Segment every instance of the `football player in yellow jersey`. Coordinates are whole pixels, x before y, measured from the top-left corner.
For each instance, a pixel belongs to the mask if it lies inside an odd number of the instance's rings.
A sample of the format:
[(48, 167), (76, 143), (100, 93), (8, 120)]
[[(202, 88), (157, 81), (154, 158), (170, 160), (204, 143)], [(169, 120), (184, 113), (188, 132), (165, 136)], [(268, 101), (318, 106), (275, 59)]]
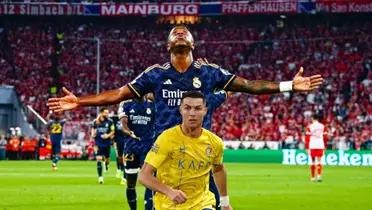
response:
[[(210, 131), (202, 128), (203, 119), (207, 112), (206, 102), (203, 94), (196, 91), (191, 91), (183, 94), (181, 101), (180, 110), (182, 118), (182, 124), (164, 131), (157, 139), (149, 153), (147, 154), (144, 165), (140, 173), (139, 180), (142, 184), (156, 192), (154, 199), (155, 210), (214, 210), (215, 200), (214, 196), (209, 190), (209, 172), (212, 171), (221, 196), (221, 207), (225, 210), (232, 210), (227, 193), (227, 174), (222, 162), (223, 154), (223, 143), (221, 139)], [(156, 171), (156, 178), (152, 175)]]

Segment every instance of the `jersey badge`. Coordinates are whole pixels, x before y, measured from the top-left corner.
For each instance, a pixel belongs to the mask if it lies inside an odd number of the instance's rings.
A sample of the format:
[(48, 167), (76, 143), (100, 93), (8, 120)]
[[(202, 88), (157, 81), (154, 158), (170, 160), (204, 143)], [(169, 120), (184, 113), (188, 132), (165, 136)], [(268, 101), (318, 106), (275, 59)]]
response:
[(194, 77), (193, 80), (193, 86), (196, 88), (200, 88), (202, 84), (199, 78), (198, 77)]

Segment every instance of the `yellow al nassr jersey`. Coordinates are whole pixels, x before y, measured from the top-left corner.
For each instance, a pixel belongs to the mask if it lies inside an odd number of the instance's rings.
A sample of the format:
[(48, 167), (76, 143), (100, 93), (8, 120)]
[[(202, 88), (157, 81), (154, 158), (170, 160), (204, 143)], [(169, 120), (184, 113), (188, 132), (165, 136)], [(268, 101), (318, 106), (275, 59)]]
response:
[(145, 162), (153, 166), (157, 171), (156, 176), (159, 181), (175, 189), (183, 191), (187, 197), (187, 201), (182, 204), (176, 204), (165, 195), (161, 193), (156, 193), (154, 198), (155, 209), (160, 210), (200, 210), (204, 208), (211, 208), (215, 203), (214, 195), (209, 190), (209, 174), (214, 164), (222, 164), (223, 152), (223, 141), (217, 136), (204, 128), (200, 137), (194, 138), (186, 136), (182, 131), (180, 125), (176, 126), (164, 131), (158, 138), (149, 152), (146, 157)]

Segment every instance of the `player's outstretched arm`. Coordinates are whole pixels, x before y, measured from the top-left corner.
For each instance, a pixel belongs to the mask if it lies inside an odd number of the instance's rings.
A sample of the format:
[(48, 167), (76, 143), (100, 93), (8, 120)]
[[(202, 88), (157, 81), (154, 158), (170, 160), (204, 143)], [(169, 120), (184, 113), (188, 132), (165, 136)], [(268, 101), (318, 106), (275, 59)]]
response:
[(155, 171), (155, 168), (149, 164), (145, 163), (144, 164), (139, 175), (139, 182), (148, 188), (154, 191), (156, 191), (164, 194), (168, 196), (171, 200), (177, 204), (179, 204), (184, 203), (187, 199), (186, 194), (180, 190), (173, 189), (169, 186), (166, 185), (162, 183), (155, 177), (153, 175)]
[(226, 88), (227, 91), (242, 92), (253, 94), (270, 94), (289, 91), (301, 92), (305, 92), (314, 90), (318, 88), (322, 84), (323, 80), (322, 76), (318, 74), (313, 76), (305, 77), (303, 75), (303, 67), (301, 67), (299, 71), (295, 76), (292, 81), (282, 82), (278, 82), (259, 80), (248, 80), (241, 77), (236, 77), (232, 83)]
[(85, 106), (99, 106), (110, 105), (119, 103), (123, 100), (131, 99), (135, 97), (128, 87), (126, 85), (120, 88), (103, 92), (97, 95), (91, 95), (78, 97), (64, 87), (62, 90), (65, 95), (64, 97), (56, 98), (52, 98), (48, 99), (47, 105), (51, 111), (56, 112), (60, 112), (74, 109), (78, 107)]

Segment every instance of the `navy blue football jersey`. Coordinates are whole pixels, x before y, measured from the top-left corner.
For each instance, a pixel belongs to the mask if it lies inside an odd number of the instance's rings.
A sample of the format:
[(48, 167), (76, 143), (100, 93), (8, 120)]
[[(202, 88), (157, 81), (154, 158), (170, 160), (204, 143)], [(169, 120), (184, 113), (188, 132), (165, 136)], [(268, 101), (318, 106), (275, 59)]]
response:
[[(156, 135), (158, 135), (165, 130), (181, 123), (181, 116), (178, 108), (180, 104), (183, 93), (193, 90), (202, 92), (206, 98), (208, 108), (213, 107), (217, 107), (221, 104), (221, 100), (212, 100), (216, 98), (215, 91), (218, 90), (223, 90), (234, 80), (235, 76), (222, 68), (214, 64), (201, 64), (198, 62), (194, 61), (187, 71), (183, 73), (178, 72), (170, 63), (166, 63), (163, 65), (156, 64), (148, 68), (130, 83), (127, 85), (130, 89), (138, 98), (150, 92), (154, 92), (155, 102), (155, 115)], [(209, 129), (211, 124), (213, 110), (210, 110), (210, 113), (205, 117), (203, 125), (205, 128)]]
[(60, 120), (49, 120), (47, 125), (49, 129), (50, 133), (50, 137), (51, 141), (61, 141), (63, 132), (63, 127), (66, 121), (67, 120), (64, 119)]
[(206, 100), (207, 102), (208, 111), (203, 122), (203, 127), (206, 129), (210, 130), (211, 128), (211, 121), (213, 114), (213, 113), (227, 98), (227, 92), (223, 90), (219, 90), (221, 91), (217, 91), (212, 95), (207, 96)]
[[(133, 100), (128, 100), (120, 103), (118, 112), (119, 120), (123, 117), (128, 117), (128, 127), (137, 137), (141, 138), (141, 143), (147, 142), (152, 143), (155, 137), (154, 122), (154, 103), (146, 100), (145, 101)], [(131, 138), (128, 135), (127, 138)], [(138, 140), (134, 140), (134, 142), (136, 141)]]
[(110, 118), (113, 120), (115, 126), (115, 130), (114, 141), (117, 142), (123, 142), (125, 139), (127, 135), (122, 131), (122, 126), (121, 122), (117, 116), (113, 117)]
[(94, 120), (93, 123), (93, 128), (96, 129), (96, 134), (95, 141), (96, 145), (100, 147), (104, 147), (111, 146), (111, 139), (104, 139), (100, 137), (104, 134), (108, 134), (113, 131), (115, 130), (115, 126), (112, 120), (108, 118), (101, 122), (97, 122), (97, 120)]

